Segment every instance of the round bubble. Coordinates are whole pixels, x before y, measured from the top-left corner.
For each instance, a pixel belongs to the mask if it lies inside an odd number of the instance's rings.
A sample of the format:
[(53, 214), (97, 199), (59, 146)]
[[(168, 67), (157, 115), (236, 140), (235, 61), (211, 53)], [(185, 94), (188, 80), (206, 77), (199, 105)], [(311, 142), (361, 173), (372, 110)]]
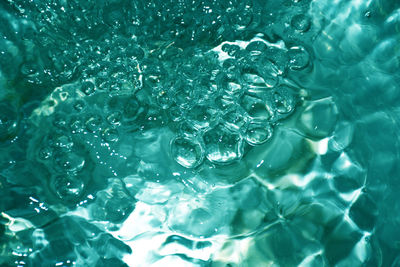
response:
[(51, 187), (58, 198), (59, 198), (63, 200), (74, 200), (79, 197), (82, 193), (84, 189), (84, 182), (81, 180), (76, 176), (75, 175), (63, 174), (64, 175), (59, 175), (51, 177)]
[(203, 161), (204, 153), (200, 143), (193, 137), (176, 137), (171, 143), (171, 154), (174, 159), (178, 163), (182, 166), (188, 168), (193, 168), (197, 166)]
[(116, 129), (110, 128), (106, 128), (102, 133), (102, 135), (103, 139), (107, 142), (114, 142), (118, 141), (119, 137), (118, 131)]
[(301, 14), (300, 14), (293, 16), (293, 17), (291, 21), (291, 26), (295, 29), (300, 32), (306, 32), (310, 29), (311, 25), (310, 18), (305, 15)]
[(231, 131), (226, 127), (222, 125), (218, 125), (205, 133), (203, 137), (205, 148), (206, 157), (210, 162), (218, 164), (228, 164), (238, 160), (242, 157), (243, 153), (243, 141), (241, 136), (236, 132)]
[(288, 65), (290, 69), (295, 70), (301, 70), (306, 68), (310, 63), (310, 57), (309, 53), (305, 50), (305, 48), (298, 46), (289, 49), (288, 53), (289, 59), (289, 61)]
[(246, 134), (246, 140), (248, 144), (253, 145), (258, 145), (262, 144), (266, 142), (271, 138), (273, 133), (272, 126), (268, 123), (250, 123), (250, 124), (247, 129)]
[(95, 91), (95, 87), (94, 83), (93, 83), (90, 81), (86, 81), (84, 82), (83, 82), (80, 89), (84, 94), (88, 96), (93, 94)]

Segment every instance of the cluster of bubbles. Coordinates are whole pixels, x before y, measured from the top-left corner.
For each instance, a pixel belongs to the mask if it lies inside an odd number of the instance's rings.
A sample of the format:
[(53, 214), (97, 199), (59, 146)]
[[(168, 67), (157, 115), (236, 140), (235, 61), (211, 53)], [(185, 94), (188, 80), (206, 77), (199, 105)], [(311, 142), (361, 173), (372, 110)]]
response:
[(180, 70), (180, 79), (171, 84), (161, 85), (161, 89), (156, 88), (156, 97), (161, 103), (161, 107), (167, 110), (175, 126), (177, 135), (171, 143), (171, 154), (183, 167), (191, 168), (198, 166), (205, 157), (214, 164), (227, 164), (240, 160), (247, 146), (251, 147), (265, 143), (272, 137), (274, 128), (281, 121), (288, 117), (295, 109), (297, 102), (301, 100), (301, 90), (293, 83), (285, 77), (287, 71), (301, 71), (310, 68), (310, 54), (302, 47), (292, 47), (288, 49), (282, 44), (271, 44), (257, 37), (247, 42), (241, 41), (233, 43), (226, 42), (202, 55), (196, 55), (194, 59), (195, 64), (190, 67), (183, 63), (186, 68)]

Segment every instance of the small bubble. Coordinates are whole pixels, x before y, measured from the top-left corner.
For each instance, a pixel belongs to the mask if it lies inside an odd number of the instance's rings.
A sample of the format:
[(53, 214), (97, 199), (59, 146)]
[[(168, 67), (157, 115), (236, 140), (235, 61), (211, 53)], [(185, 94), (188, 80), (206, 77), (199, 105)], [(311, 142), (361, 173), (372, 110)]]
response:
[(101, 126), (102, 120), (101, 116), (97, 115), (93, 115), (87, 119), (85, 124), (88, 131), (89, 130), (91, 132), (95, 132), (101, 129)]
[(243, 144), (241, 136), (237, 133), (231, 131), (223, 125), (218, 125), (205, 133), (203, 137), (205, 148), (206, 157), (210, 162), (218, 164), (228, 164), (238, 160), (242, 157), (243, 153)]
[(171, 106), (172, 102), (172, 101), (167, 92), (163, 90), (162, 90), (157, 93), (156, 92), (156, 96), (157, 104), (163, 109), (167, 109)]
[(246, 134), (246, 141), (251, 145), (259, 145), (264, 143), (269, 140), (272, 136), (273, 131), (271, 126), (269, 123), (263, 124), (265, 123), (251, 123), (248, 128)]
[(83, 110), (85, 106), (85, 102), (81, 100), (77, 100), (74, 104), (73, 106), (75, 110), (79, 112)]
[(49, 159), (52, 155), (52, 149), (50, 147), (46, 146), (41, 148), (40, 149), (38, 153), (40, 155), (38, 155), (40, 159), (45, 160)]
[(94, 83), (93, 83), (89, 81), (84, 81), (86, 82), (83, 82), (80, 89), (84, 94), (88, 96), (93, 94), (95, 91), (95, 87)]
[(203, 158), (203, 152), (202, 148), (200, 144), (197, 140), (192, 137), (176, 137), (171, 143), (171, 154), (174, 159), (182, 166), (188, 168), (193, 168), (197, 166), (202, 162)]
[(70, 122), (70, 128), (72, 133), (74, 134), (83, 132), (85, 128), (83, 121), (78, 118), (72, 118)]
[(63, 152), (65, 153), (60, 153), (55, 156), (55, 161), (57, 168), (61, 171), (74, 172), (78, 172), (82, 170), (85, 164), (85, 158), (73, 152)]
[(306, 32), (310, 29), (311, 25), (310, 18), (302, 14), (298, 14), (293, 17), (291, 21), (291, 26), (300, 32)]
[(103, 131), (102, 135), (103, 139), (107, 142), (117, 142), (119, 138), (119, 135), (117, 130), (112, 128), (107, 128)]
[(267, 46), (264, 42), (260, 41), (252, 41), (246, 46), (246, 50), (249, 51), (251, 56), (258, 56), (262, 54), (263, 52), (267, 50)]
[(277, 88), (277, 90), (273, 92), (273, 96), (274, 107), (277, 112), (281, 114), (286, 114), (290, 113), (294, 110), (295, 106), (295, 101), (294, 96), (290, 93), (289, 89), (287, 89), (283, 86)]
[(306, 68), (310, 63), (310, 56), (308, 52), (302, 47), (298, 46), (300, 47), (294, 47), (290, 48), (288, 52), (289, 60), (289, 64), (290, 69), (295, 70), (301, 70)]
[(58, 135), (60, 136), (56, 136), (54, 140), (54, 147), (65, 150), (70, 150), (74, 144), (70, 136), (64, 135)]
[(117, 111), (110, 113), (107, 117), (107, 119), (106, 117), (108, 123), (112, 125), (119, 126), (121, 124), (122, 114), (118, 111)]
[(246, 119), (244, 115), (236, 110), (234, 110), (227, 112), (223, 117), (223, 121), (225, 122), (226, 126), (233, 129), (234, 130), (239, 130), (243, 128), (246, 124)]
[(187, 118), (195, 127), (195, 128), (199, 129), (208, 127), (213, 120), (214, 118), (214, 113), (212, 109), (208, 106), (204, 105), (196, 105), (189, 110), (187, 114)]
[(126, 120), (130, 121), (134, 121), (137, 117), (139, 115), (140, 105), (138, 101), (134, 98), (130, 98), (124, 103), (123, 112), (123, 116)]
[(64, 175), (53, 176), (51, 180), (51, 186), (54, 191), (54, 192), (60, 199), (65, 200), (72, 200), (77, 198), (82, 194), (84, 187), (84, 182), (79, 179), (75, 176), (71, 176), (67, 174), (62, 174)]
[(18, 122), (17, 118), (18, 116), (16, 111), (7, 103), (0, 103), (0, 141), (8, 139), (12, 137), (16, 134), (17, 130)]
[(262, 99), (248, 95), (244, 95), (241, 99), (240, 103), (242, 108), (246, 111), (251, 118), (257, 120), (268, 120), (271, 118), (271, 114), (267, 108), (266, 104)]
[(222, 51), (226, 52), (228, 55), (232, 57), (233, 56), (240, 50), (240, 47), (236, 45), (232, 45), (225, 43), (227, 44), (225, 44), (221, 47)]

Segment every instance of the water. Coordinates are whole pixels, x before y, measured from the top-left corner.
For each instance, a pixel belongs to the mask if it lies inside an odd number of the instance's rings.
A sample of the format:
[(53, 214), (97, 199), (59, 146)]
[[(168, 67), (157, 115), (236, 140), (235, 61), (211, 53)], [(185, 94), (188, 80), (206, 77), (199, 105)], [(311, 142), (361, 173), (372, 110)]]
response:
[(41, 1), (1, 0), (0, 8), (0, 266), (325, 266), (400, 266), (398, 189), (399, 162), (400, 32), (400, 2), (387, 0), (366, 1), (290, 0), (268, 1), (257, 0), (203, 1), (127, 1), (115, 0), (93, 1), (63, 0)]

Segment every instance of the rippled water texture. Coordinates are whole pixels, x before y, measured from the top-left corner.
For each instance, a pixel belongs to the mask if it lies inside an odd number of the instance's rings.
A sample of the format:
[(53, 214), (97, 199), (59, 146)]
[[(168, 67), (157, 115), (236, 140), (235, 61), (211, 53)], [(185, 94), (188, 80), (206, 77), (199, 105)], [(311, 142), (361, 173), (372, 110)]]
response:
[(400, 2), (392, 0), (105, 0), (0, 0), (0, 266), (172, 266), (251, 267), (400, 266), (400, 177), (399, 152), (400, 92)]

